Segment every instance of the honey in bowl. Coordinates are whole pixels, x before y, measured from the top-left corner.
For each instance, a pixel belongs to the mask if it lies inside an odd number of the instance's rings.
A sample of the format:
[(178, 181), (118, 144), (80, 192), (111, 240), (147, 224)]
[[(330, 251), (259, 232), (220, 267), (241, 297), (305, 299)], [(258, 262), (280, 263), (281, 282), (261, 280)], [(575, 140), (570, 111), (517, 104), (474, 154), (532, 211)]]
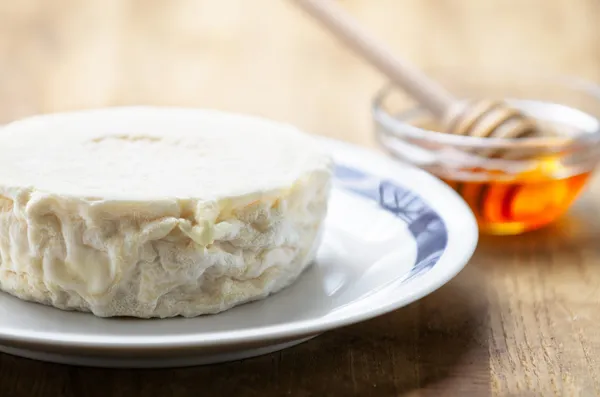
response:
[[(430, 171), (438, 176), (458, 193), (467, 203), (475, 215), (481, 231), (485, 233), (502, 235), (517, 234), (539, 228), (550, 223), (566, 212), (591, 177), (591, 171), (577, 172), (573, 173), (562, 165), (562, 154), (551, 155), (545, 154), (531, 160), (535, 167), (522, 172), (511, 173), (486, 169), (464, 168), (456, 171), (445, 169), (431, 169)], [(562, 137), (565, 142), (571, 137), (577, 135), (577, 131), (566, 128), (541, 124), (544, 135)], [(440, 131), (440, 127), (428, 121), (427, 125), (418, 125), (418, 127), (434, 131)]]
[[(502, 100), (534, 122), (535, 129), (525, 134), (510, 134), (505, 128), (492, 129), (500, 119), (472, 118), (460, 125), (444, 120), (440, 122), (430, 113), (402, 91), (390, 85), (383, 88), (374, 98), (372, 108), (376, 137), (381, 147), (394, 158), (427, 171), (445, 181), (467, 202), (477, 218), (481, 232), (489, 234), (518, 234), (545, 226), (564, 214), (583, 190), (600, 161), (600, 86), (580, 79), (563, 76), (549, 77), (540, 72), (535, 75), (516, 73), (487, 80), (463, 79), (465, 71), (456, 71), (439, 80), (469, 102), (474, 98), (494, 98)], [(464, 131), (470, 135), (459, 135)]]

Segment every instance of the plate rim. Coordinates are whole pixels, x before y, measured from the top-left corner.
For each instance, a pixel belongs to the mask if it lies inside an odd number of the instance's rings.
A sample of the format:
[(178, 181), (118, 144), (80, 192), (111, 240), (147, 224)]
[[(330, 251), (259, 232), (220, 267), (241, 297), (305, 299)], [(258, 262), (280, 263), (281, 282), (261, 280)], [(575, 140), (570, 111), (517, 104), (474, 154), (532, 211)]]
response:
[[(432, 175), (415, 167), (390, 158), (375, 150), (342, 141), (324, 137), (315, 137), (320, 141), (335, 155), (335, 151), (353, 153), (365, 159), (356, 162), (361, 170), (377, 168), (377, 171), (368, 171), (377, 176), (395, 181), (418, 194), (444, 221), (447, 231), (448, 239), (446, 248), (434, 267), (422, 276), (406, 281), (405, 286), (419, 285), (417, 289), (404, 287), (407, 293), (395, 297), (387, 303), (371, 309), (364, 309), (357, 313), (351, 311), (343, 316), (325, 320), (321, 319), (309, 319), (262, 327), (234, 330), (178, 335), (152, 336), (109, 336), (95, 340), (84, 337), (36, 330), (14, 331), (0, 325), (0, 343), (9, 346), (17, 345), (21, 347), (34, 346), (38, 348), (45, 346), (68, 348), (96, 349), (153, 350), (212, 347), (292, 339), (310, 335), (314, 335), (334, 329), (347, 326), (386, 314), (412, 303), (433, 292), (451, 280), (465, 267), (475, 250), (478, 240), (478, 229), (475, 217), (465, 202), (454, 190)], [(414, 186), (406, 186), (392, 171), (398, 172), (402, 174), (423, 178), (427, 182)], [(444, 202), (432, 199), (436, 192), (444, 197)], [(390, 170), (382, 173), (383, 169)]]

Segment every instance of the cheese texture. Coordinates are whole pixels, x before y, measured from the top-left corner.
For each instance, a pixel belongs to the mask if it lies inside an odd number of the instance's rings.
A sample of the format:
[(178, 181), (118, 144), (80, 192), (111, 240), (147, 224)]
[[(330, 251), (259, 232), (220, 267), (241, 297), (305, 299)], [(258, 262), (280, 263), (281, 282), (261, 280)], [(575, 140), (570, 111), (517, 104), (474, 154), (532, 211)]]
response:
[(249, 301), (263, 298), (291, 284), (314, 259), (326, 211), (331, 181), (331, 160), (313, 139), (290, 126), (251, 117), (204, 110), (141, 107), (106, 109), (40, 116), (14, 122), (0, 130), (0, 289), (20, 298), (70, 310), (90, 311), (98, 316), (171, 317), (216, 313)]

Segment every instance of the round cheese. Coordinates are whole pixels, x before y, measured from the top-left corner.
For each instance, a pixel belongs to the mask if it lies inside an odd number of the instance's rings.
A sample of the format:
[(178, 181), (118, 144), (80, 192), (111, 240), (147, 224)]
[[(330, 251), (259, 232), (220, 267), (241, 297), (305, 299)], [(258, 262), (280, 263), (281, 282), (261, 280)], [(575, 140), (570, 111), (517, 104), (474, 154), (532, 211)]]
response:
[(140, 107), (106, 109), (39, 116), (15, 122), (0, 130), (0, 289), (23, 299), (43, 303), (62, 309), (89, 311), (98, 316), (171, 317), (216, 313), (249, 301), (264, 298), (292, 283), (314, 258), (326, 212), (331, 180), (331, 159), (312, 138), (289, 126), (253, 117), (190, 109)]

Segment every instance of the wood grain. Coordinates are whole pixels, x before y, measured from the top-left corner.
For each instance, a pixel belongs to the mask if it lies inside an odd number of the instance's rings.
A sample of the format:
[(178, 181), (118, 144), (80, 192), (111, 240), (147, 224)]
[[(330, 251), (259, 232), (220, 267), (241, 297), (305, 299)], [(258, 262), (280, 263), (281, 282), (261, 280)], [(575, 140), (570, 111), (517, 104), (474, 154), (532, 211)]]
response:
[[(300, 346), (276, 354), (218, 366), (156, 371), (111, 370), (67, 367), (0, 355), (0, 395), (13, 397), (54, 396), (149, 396), (228, 395), (249, 396), (489, 396), (600, 396), (600, 320), (600, 249), (596, 243), (600, 235), (599, 183), (598, 179), (567, 218), (550, 228), (518, 238), (483, 238), (474, 259), (455, 280), (422, 301), (377, 319), (326, 334)], [(0, 123), (31, 114), (109, 105), (146, 104), (201, 106), (258, 114), (294, 123), (308, 131), (368, 146), (373, 146), (369, 102), (384, 80), (285, 1), (269, 0), (52, 0), (0, 1)], [(600, 3), (595, 0), (340, 0), (358, 19), (410, 59), (429, 71), (460, 70), (475, 80), (500, 82), (512, 70), (566, 72), (600, 82)]]

